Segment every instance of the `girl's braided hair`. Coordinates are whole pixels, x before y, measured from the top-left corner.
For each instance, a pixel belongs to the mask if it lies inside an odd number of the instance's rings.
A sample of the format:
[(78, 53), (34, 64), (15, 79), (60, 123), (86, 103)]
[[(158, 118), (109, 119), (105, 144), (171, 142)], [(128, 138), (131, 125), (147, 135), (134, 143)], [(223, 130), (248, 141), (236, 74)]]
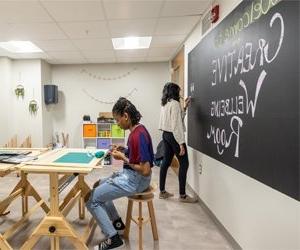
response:
[(136, 108), (130, 101), (123, 97), (120, 97), (116, 103), (114, 105), (112, 111), (113, 114), (124, 115), (124, 113), (127, 113), (129, 115), (132, 125), (134, 125), (138, 124), (142, 116), (138, 110)]

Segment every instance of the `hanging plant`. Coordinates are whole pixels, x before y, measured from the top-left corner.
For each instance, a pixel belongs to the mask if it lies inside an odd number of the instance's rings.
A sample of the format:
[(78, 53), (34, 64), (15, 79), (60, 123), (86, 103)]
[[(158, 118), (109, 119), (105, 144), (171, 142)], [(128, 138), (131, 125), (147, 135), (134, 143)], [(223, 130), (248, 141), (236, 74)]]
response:
[(33, 100), (32, 99), (29, 103), (29, 112), (32, 114), (36, 114), (37, 110), (38, 110), (38, 106), (37, 101)]
[(20, 85), (19, 83), (15, 89), (15, 93), (18, 98), (20, 98), (18, 97), (24, 98), (25, 91), (23, 85)]

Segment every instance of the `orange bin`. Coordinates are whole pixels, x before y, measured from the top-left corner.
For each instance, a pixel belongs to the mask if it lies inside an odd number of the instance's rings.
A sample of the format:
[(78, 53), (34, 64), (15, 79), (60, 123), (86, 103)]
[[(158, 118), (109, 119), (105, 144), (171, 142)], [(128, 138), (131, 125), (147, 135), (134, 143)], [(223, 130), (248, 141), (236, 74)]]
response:
[(83, 127), (83, 137), (96, 137), (96, 124), (84, 124)]

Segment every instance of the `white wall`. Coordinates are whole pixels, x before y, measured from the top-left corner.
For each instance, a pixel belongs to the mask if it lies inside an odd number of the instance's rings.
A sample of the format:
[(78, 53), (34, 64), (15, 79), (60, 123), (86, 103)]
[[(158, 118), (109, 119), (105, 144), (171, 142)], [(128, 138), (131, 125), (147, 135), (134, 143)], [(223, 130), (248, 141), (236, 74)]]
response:
[(11, 96), (13, 91), (11, 87), (10, 79), (11, 65), (11, 60), (7, 58), (0, 58), (0, 89), (1, 87), (0, 96), (0, 147), (7, 143), (12, 133), (11, 128), (11, 122), (10, 115), (11, 111), (9, 107), (11, 107)]
[[(10, 83), (13, 90), (19, 84), (23, 85), (25, 90), (25, 94), (24, 98), (16, 98), (13, 91), (11, 97), (12, 103), (10, 115), (10, 119), (13, 133), (18, 135), (19, 144), (29, 135), (31, 135), (33, 147), (40, 147), (43, 145), (42, 118), (42, 109), (41, 86), (41, 60), (12, 60), (11, 82)], [(29, 102), (33, 99), (37, 101), (39, 109), (35, 115), (29, 113)]]
[(47, 105), (45, 105), (44, 90), (44, 85), (48, 84), (52, 84), (52, 76), (51, 65), (44, 61), (41, 61), (41, 84), (42, 90), (41, 88), (42, 94), (42, 117), (43, 117), (42, 121), (43, 137), (43, 141), (42, 145), (45, 146), (50, 143), (52, 142), (53, 130), (53, 118), (52, 116), (53, 104)]
[[(0, 145), (5, 145), (12, 136), (17, 135), (18, 143), (19, 146), (27, 136), (31, 136), (33, 147), (41, 147), (47, 145), (52, 140), (52, 126), (51, 113), (45, 106), (42, 96), (42, 83), (51, 83), (51, 69), (50, 65), (38, 59), (30, 60), (14, 60), (6, 58), (0, 58), (0, 85), (1, 89), (0, 94), (0, 115), (1, 119), (0, 126)], [(18, 84), (23, 85), (25, 92), (24, 98), (18, 98), (15, 94), (14, 90)], [(36, 114), (31, 114), (29, 111), (29, 102), (34, 99), (38, 104), (38, 110)]]
[[(82, 117), (86, 114), (91, 116), (92, 120), (96, 121), (99, 112), (111, 112), (113, 104), (100, 103), (94, 100), (82, 91), (85, 90), (93, 97), (103, 102), (114, 102), (121, 96), (127, 96), (132, 90), (136, 89), (129, 98), (141, 113), (143, 117), (141, 122), (147, 127), (152, 137), (154, 148), (160, 140), (161, 135), (157, 129), (160, 109), (160, 101), (163, 84), (170, 79), (169, 74), (169, 67), (168, 63), (139, 63), (135, 64), (101, 64), (79, 65), (52, 65), (52, 79), (54, 84), (58, 85), (59, 91), (59, 103), (53, 109), (53, 126), (54, 132), (65, 132), (70, 134), (70, 147), (82, 147)], [(108, 80), (105, 78), (120, 78), (113, 80)]]
[[(259, 182), (208, 156), (189, 148), (190, 166), (188, 174), (188, 182), (204, 202), (239, 244), (244, 249), (274, 249), (289, 250), (300, 249), (300, 207), (299, 202)], [(201, 39), (201, 27), (199, 25), (190, 36), (185, 43), (185, 82), (187, 85), (187, 74), (188, 70), (187, 65), (187, 53), (193, 49)], [(240, 0), (220, 0), (215, 2), (220, 4), (220, 8), (221, 18), (223, 18), (233, 10)], [(200, 174), (199, 165), (202, 165), (202, 174)]]

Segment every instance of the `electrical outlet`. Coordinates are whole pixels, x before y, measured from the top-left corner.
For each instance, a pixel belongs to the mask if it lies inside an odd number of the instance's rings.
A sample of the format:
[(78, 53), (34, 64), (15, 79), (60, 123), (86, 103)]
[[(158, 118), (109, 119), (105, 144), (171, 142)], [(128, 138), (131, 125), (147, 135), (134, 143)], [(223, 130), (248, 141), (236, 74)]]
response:
[(198, 166), (198, 172), (201, 176), (202, 172), (203, 167), (201, 163), (199, 163)]

